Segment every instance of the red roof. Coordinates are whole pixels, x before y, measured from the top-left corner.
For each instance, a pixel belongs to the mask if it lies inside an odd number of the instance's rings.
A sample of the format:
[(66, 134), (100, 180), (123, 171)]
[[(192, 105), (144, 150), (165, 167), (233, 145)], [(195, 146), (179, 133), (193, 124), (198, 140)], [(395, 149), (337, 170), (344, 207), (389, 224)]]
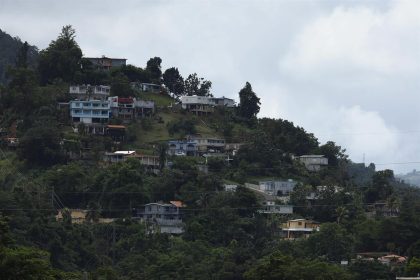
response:
[(132, 103), (134, 102), (132, 97), (118, 97), (118, 103)]

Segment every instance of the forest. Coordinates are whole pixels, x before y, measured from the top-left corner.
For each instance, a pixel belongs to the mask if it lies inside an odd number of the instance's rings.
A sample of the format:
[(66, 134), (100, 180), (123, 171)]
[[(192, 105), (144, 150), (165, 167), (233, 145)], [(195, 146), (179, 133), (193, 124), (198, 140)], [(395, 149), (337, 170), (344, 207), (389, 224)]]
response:
[[(258, 118), (260, 100), (248, 81), (237, 93), (238, 105), (233, 108), (216, 108), (211, 115), (194, 115), (177, 106), (182, 96), (214, 96), (211, 82), (193, 72), (184, 79), (176, 66), (163, 70), (161, 57), (150, 58), (144, 67), (125, 65), (109, 71), (98, 69), (85, 57), (76, 40), (76, 31), (70, 26), (64, 26), (59, 35), (43, 51), (0, 31), (0, 262), (1, 279), (232, 279), (393, 279), (397, 276), (416, 276), (420, 271), (420, 190), (395, 178), (392, 170), (377, 170), (374, 164), (355, 163), (348, 156), (344, 148), (331, 141), (322, 144), (313, 134), (285, 119)], [(70, 85), (110, 85), (112, 96), (152, 99), (157, 106), (153, 116), (128, 124), (124, 141), (115, 141), (110, 136), (85, 133), (84, 124), (75, 125), (66, 110), (57, 105), (71, 101), (68, 90)], [(241, 143), (240, 149), (228, 159), (168, 155), (167, 141), (198, 133), (217, 136), (231, 143)], [(134, 210), (143, 208), (147, 203), (183, 201), (183, 234), (169, 234), (150, 229), (148, 224), (135, 218)], [(274, 179), (291, 180), (297, 183), (290, 195), (291, 215), (267, 214), (264, 197), (247, 185)], [(135, 150), (159, 158), (158, 172), (150, 172), (136, 157), (106, 165), (102, 154), (119, 150)], [(282, 235), (282, 224), (292, 219), (306, 219), (318, 222), (320, 227), (307, 237), (289, 240)], [(303, 155), (324, 155), (329, 165), (316, 172), (309, 170), (297, 159)], [(165, 86), (165, 91), (157, 93), (140, 93), (131, 88), (131, 83), (150, 83)], [(82, 223), (74, 223), (70, 209), (86, 209), (86, 220)], [(384, 254), (404, 257), (404, 261), (385, 263), (373, 256)], [(382, 205), (388, 214), (369, 215), (377, 205)], [(112, 218), (112, 223), (99, 223), (100, 218)], [(226, 191), (225, 185), (236, 185), (235, 191)], [(6, 141), (11, 138), (19, 140), (16, 146)], [(120, 125), (124, 122), (115, 118), (111, 124)], [(56, 219), (60, 211), (63, 219)]]

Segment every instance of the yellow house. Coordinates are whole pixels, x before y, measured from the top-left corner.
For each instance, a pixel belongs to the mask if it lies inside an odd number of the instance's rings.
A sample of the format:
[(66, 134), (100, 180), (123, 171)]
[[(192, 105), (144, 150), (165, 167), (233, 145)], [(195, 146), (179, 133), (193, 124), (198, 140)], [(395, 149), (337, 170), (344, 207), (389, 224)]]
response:
[(282, 226), (282, 230), (284, 234), (286, 240), (287, 239), (306, 238), (315, 231), (319, 231), (319, 229), (320, 223), (311, 220), (303, 219), (295, 219), (293, 220), (289, 220), (285, 223)]
[[(72, 220), (72, 223), (77, 224), (81, 224), (85, 222), (87, 213), (88, 212), (87, 210), (75, 209), (69, 209)], [(56, 216), (56, 220), (58, 221), (62, 221), (63, 219), (63, 210), (59, 210), (57, 215)]]
[[(70, 213), (72, 220), (72, 224), (82, 224), (87, 221), (86, 217), (88, 212), (88, 210), (78, 209), (67, 209), (71, 212)], [(116, 219), (112, 218), (99, 218), (97, 222), (98, 223), (111, 223)], [(56, 221), (62, 221), (63, 219), (63, 210), (59, 210), (57, 215), (56, 216)]]

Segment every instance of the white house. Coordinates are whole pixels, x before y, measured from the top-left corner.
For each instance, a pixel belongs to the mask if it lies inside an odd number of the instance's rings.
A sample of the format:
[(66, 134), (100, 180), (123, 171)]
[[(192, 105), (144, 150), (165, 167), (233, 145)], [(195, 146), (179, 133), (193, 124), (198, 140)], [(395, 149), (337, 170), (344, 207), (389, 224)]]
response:
[(323, 166), (327, 166), (328, 164), (328, 158), (327, 158), (323, 155), (303, 155), (299, 157), (298, 157), (301, 163), (302, 162), (309, 171), (320, 171)]

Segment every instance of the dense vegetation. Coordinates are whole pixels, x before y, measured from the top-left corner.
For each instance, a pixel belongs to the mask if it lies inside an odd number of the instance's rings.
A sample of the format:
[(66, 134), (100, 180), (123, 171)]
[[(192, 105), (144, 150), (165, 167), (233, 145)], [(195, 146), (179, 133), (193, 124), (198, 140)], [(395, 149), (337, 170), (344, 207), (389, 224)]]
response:
[[(8, 135), (20, 138), (17, 149), (9, 149), (3, 142), (0, 155), (0, 269), (2, 279), (99, 279), (390, 279), (396, 275), (415, 275), (420, 272), (420, 218), (419, 191), (396, 180), (391, 170), (376, 171), (373, 164), (367, 167), (351, 162), (343, 149), (331, 141), (321, 145), (314, 135), (286, 120), (279, 119), (257, 118), (260, 102), (250, 83), (238, 90), (240, 103), (236, 109), (219, 109), (211, 116), (197, 117), (169, 105), (183, 94), (211, 95), (211, 82), (192, 74), (184, 80), (175, 66), (162, 72), (160, 57), (151, 58), (144, 69), (130, 65), (106, 72), (95, 69), (84, 59), (75, 38), (75, 31), (67, 25), (55, 41), (40, 53), (38, 69), (27, 64), (31, 51), (22, 44), (16, 45), (8, 56), (14, 55), (14, 66), (8, 70), (10, 80), (0, 91), (0, 126)], [(164, 83), (171, 92), (146, 95), (158, 101), (158, 110), (153, 118), (130, 124), (125, 143), (115, 143), (108, 137), (73, 132), (68, 114), (57, 107), (57, 102), (69, 101), (68, 88), (71, 83), (111, 84), (113, 95), (124, 96), (140, 95), (129, 86), (129, 82), (145, 82)], [(262, 199), (248, 188), (239, 186), (235, 192), (224, 192), (223, 184), (230, 181), (239, 185), (264, 178), (293, 179), (300, 182), (291, 195), (291, 202), (294, 206), (294, 216), (314, 219), (322, 223), (320, 231), (305, 239), (286, 241), (279, 237), (280, 223), (291, 217), (260, 214)], [(204, 159), (185, 157), (167, 158), (164, 141), (196, 132), (224, 137), (230, 142), (240, 142), (245, 144), (231, 161), (212, 159), (208, 161), (209, 173), (199, 171), (198, 164), (204, 164)], [(145, 225), (132, 219), (132, 210), (150, 202), (175, 200), (182, 200), (187, 206), (185, 210), (185, 233), (179, 236), (147, 232)], [(157, 155), (161, 158), (160, 175), (147, 172), (136, 158), (110, 165), (101, 164), (101, 156), (104, 151), (130, 148)], [(389, 267), (377, 262), (354, 261), (356, 252), (386, 252), (409, 256), (406, 266)], [(319, 172), (310, 172), (293, 157), (305, 154), (324, 154), (329, 160), (329, 166)], [(381, 217), (368, 218), (365, 213), (367, 206), (383, 200), (391, 209), (398, 209), (399, 216), (391, 218)], [(57, 209), (87, 208), (88, 223), (74, 224), (66, 210), (60, 223), (55, 220)], [(100, 216), (118, 218), (111, 224), (95, 223)], [(312, 192), (317, 192), (317, 202), (309, 203), (306, 198)], [(89, 155), (76, 160), (71, 156), (87, 150)], [(351, 261), (347, 266), (339, 266), (342, 260)], [(163, 164), (167, 159), (173, 163), (169, 168)], [(322, 190), (316, 190), (315, 186), (330, 186)], [(337, 192), (332, 186), (341, 186)]]

